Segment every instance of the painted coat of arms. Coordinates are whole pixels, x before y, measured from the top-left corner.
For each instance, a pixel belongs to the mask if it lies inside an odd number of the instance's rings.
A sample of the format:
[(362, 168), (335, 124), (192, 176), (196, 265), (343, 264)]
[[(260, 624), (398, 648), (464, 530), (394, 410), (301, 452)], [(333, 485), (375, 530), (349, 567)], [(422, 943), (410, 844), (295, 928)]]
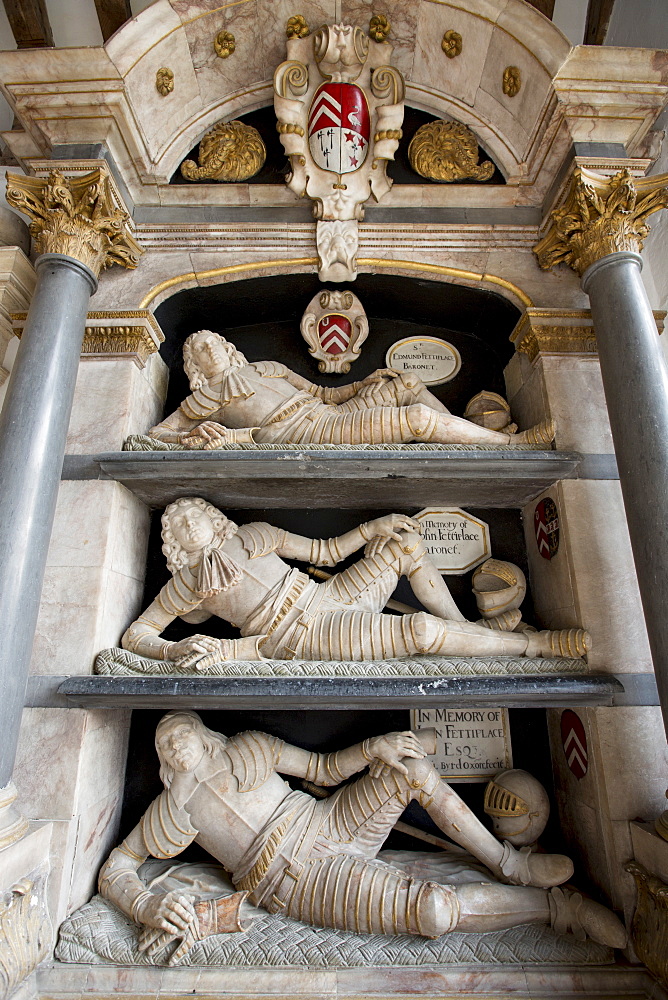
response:
[(303, 336), (309, 346), (310, 353), (319, 360), (319, 371), (324, 372), (349, 372), (351, 363), (359, 357), (361, 345), (367, 339), (369, 327), (365, 312), (360, 300), (351, 292), (347, 291), (323, 291), (314, 296), (303, 315), (300, 327)]
[(370, 133), (370, 117), (368, 104), (364, 92), (353, 83), (325, 83), (320, 86), (314, 96), (309, 117), (309, 147), (315, 163), (321, 168), (341, 175), (349, 173), (361, 167), (365, 160), (369, 149)]
[(358, 27), (340, 24), (323, 26), (311, 35), (287, 39), (287, 60), (279, 65), (274, 76), (274, 103), (277, 119), (277, 128), (292, 169), (285, 181), (298, 197), (310, 197), (314, 202), (321, 279), (336, 281), (356, 278), (357, 221), (363, 219), (365, 202), (371, 197), (379, 201), (390, 189), (392, 182), (386, 173), (387, 161), (392, 160), (402, 134), (404, 87), (403, 75), (389, 63), (393, 48), (387, 41), (378, 42)]

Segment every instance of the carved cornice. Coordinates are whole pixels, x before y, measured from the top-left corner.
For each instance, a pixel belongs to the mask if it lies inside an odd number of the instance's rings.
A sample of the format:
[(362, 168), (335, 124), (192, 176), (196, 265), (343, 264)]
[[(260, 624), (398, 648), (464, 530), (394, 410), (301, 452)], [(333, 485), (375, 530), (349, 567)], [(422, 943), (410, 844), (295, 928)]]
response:
[[(88, 313), (81, 355), (82, 360), (98, 359), (126, 358), (134, 361), (140, 368), (144, 367), (149, 356), (158, 351), (160, 343), (164, 341), (164, 336), (153, 314), (145, 309), (107, 312), (98, 311)], [(25, 324), (27, 312), (13, 314), (14, 333), (20, 338)]]
[(534, 248), (540, 267), (546, 270), (563, 261), (581, 275), (596, 261), (605, 256), (622, 251), (640, 252), (650, 229), (645, 220), (650, 214), (668, 205), (668, 174), (635, 179), (627, 168), (622, 170), (611, 179), (589, 170), (580, 168), (575, 171), (564, 203), (551, 213), (551, 223), (547, 233)]
[(55, 253), (67, 255), (86, 265), (97, 278), (101, 270), (115, 263), (127, 268), (136, 268), (142, 251), (128, 230), (129, 215), (117, 203), (113, 196), (107, 175), (99, 168), (80, 177), (65, 177), (57, 171), (51, 171), (46, 179), (7, 173), (6, 202), (31, 218), (30, 230), (38, 254)]
[[(518, 353), (525, 354), (532, 363), (540, 355), (575, 355), (597, 357), (597, 342), (590, 311), (586, 310), (573, 310), (528, 308), (523, 315), (509, 338)], [(655, 310), (654, 314), (659, 334), (663, 331), (666, 311)]]
[(631, 929), (632, 942), (639, 957), (664, 986), (668, 987), (668, 885), (635, 860), (625, 865), (625, 870), (634, 877), (637, 890), (637, 902)]

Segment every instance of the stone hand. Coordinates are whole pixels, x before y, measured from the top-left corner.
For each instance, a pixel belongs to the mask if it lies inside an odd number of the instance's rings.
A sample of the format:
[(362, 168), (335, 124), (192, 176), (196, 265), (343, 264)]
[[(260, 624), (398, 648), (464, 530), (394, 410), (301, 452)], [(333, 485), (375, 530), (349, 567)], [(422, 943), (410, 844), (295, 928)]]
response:
[[(138, 948), (139, 952), (146, 952), (148, 956), (152, 958), (175, 941), (180, 939), (180, 943), (174, 948), (166, 963), (171, 966), (178, 964), (181, 960), (199, 939), (197, 931), (197, 922), (193, 909), (193, 917), (186, 927), (176, 932), (145, 924), (140, 928)], [(171, 893), (167, 894), (183, 901), (182, 907), (185, 912), (193, 907), (189, 897), (182, 894)], [(170, 920), (169, 923), (174, 924), (176, 920)]]
[(399, 373), (391, 368), (386, 368), (376, 370), (362, 380), (360, 384), (363, 385), (372, 385), (380, 381), (385, 381), (386, 379), (398, 377)]
[(368, 751), (375, 759), (369, 766), (369, 772), (372, 777), (378, 777), (393, 768), (407, 775), (407, 769), (402, 760), (406, 757), (421, 759), (426, 756), (425, 750), (411, 731), (405, 731), (388, 734), (370, 739), (367, 745)]
[(233, 646), (231, 640), (219, 639), (204, 635), (197, 634), (186, 639), (173, 643), (167, 652), (167, 656), (170, 660), (178, 662), (179, 666), (184, 669), (192, 667), (198, 668), (200, 661), (214, 657), (218, 660), (225, 660), (229, 658), (232, 652)]
[(162, 895), (153, 895), (142, 902), (137, 909), (137, 920), (143, 925), (140, 937), (139, 950), (151, 953), (166, 944), (169, 938), (181, 937), (192, 927), (196, 925), (197, 918), (191, 898), (187, 894), (173, 891)]
[(401, 541), (401, 531), (411, 531), (420, 533), (420, 523), (409, 516), (397, 514), (389, 514), (366, 523), (366, 534), (372, 535), (364, 550), (365, 556), (372, 557), (382, 550), (390, 539)]
[(179, 443), (188, 448), (209, 450), (221, 444), (228, 443), (233, 439), (233, 435), (229, 428), (213, 421), (205, 421), (194, 428), (180, 435)]

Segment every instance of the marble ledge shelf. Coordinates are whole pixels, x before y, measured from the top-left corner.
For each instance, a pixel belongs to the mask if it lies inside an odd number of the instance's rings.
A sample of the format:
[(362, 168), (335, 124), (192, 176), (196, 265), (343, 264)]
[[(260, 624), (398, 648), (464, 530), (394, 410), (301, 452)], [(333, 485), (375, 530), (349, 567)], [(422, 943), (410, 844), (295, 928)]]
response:
[(506, 508), (523, 506), (558, 480), (579, 476), (581, 466), (592, 467), (591, 478), (618, 478), (605, 456), (584, 456), (574, 452), (540, 451), (450, 451), (422, 453), (411, 450), (331, 452), (313, 449), (296, 450), (275, 451), (180, 452), (115, 452), (92, 455), (65, 455), (62, 477), (69, 480), (101, 479), (120, 482), (150, 507), (162, 507), (183, 495), (200, 495), (223, 508), (260, 508), (269, 503), (274, 507), (324, 507), (413, 506), (433, 503)]
[(62, 681), (57, 692), (70, 707), (95, 708), (201, 708), (333, 710), (355, 708), (462, 707), (486, 706), (523, 707), (556, 707), (598, 705), (612, 705), (615, 696), (624, 692), (623, 686), (617, 678), (606, 674), (568, 675), (551, 674), (546, 676), (530, 675), (521, 676), (350, 678), (276, 678), (147, 676), (143, 677), (73, 676)]

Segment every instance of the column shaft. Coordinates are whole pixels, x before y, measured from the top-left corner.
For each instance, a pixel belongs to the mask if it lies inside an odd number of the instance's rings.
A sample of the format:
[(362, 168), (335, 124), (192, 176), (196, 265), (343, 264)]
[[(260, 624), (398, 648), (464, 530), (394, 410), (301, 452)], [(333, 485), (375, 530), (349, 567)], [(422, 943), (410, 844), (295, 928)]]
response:
[[(642, 260), (637, 253), (620, 252), (603, 257), (584, 272), (582, 283), (590, 298), (604, 388), (636, 569), (665, 725), (668, 733), (668, 514), (666, 508), (668, 493), (668, 372), (660, 345), (654, 318), (641, 277)], [(596, 530), (605, 530), (605, 512), (601, 510), (601, 518)]]
[(0, 789), (7, 785), (11, 779), (28, 671), (57, 496), (89, 300), (98, 285), (92, 271), (73, 258), (58, 254), (45, 254), (36, 261), (37, 282), (0, 418), (0, 581), (0, 733)]

